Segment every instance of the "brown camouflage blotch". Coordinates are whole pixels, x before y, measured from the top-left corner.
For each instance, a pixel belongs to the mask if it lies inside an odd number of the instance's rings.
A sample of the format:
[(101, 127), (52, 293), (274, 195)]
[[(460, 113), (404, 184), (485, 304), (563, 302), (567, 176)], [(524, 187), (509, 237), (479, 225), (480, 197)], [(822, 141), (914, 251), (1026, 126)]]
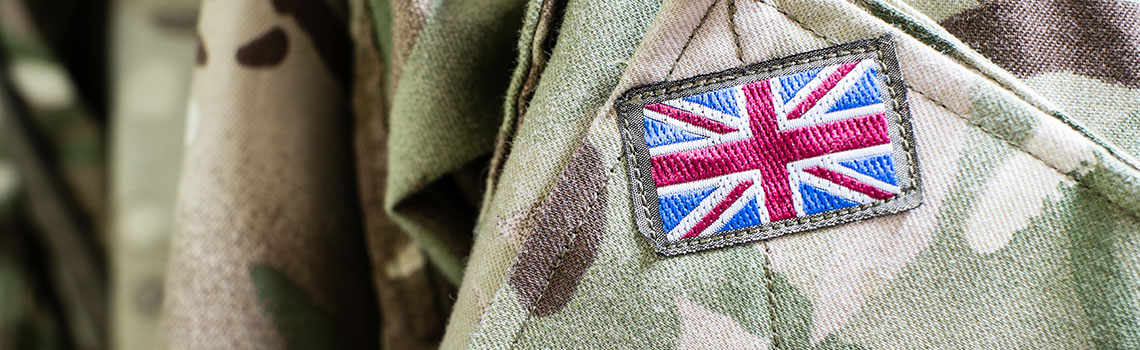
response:
[(997, 64), (1022, 77), (1027, 77), (1048, 72), (1069, 72), (1093, 77), (1135, 88), (1140, 88), (1140, 20), (1140, 4), (1126, 1), (1080, 0), (1002, 0), (993, 1), (950, 17), (941, 23), (948, 31)]
[(276, 66), (282, 62), (288, 51), (289, 44), (288, 38), (284, 31), (279, 27), (273, 27), (273, 28), (239, 48), (236, 54), (236, 60), (243, 66), (255, 68)]
[(406, 61), (426, 22), (427, 17), (433, 5), (433, 0), (392, 0), (390, 4), (392, 16), (390, 25), (393, 46), (391, 54), (390, 73), (390, 88), (395, 88), (401, 74), (403, 66)]
[(585, 272), (595, 259), (597, 247), (601, 239), (605, 223), (605, 186), (607, 177), (597, 150), (587, 142), (583, 142), (578, 148), (553, 189), (539, 204), (533, 217), (523, 229), (531, 231), (523, 244), (522, 250), (512, 266), (508, 282), (518, 292), (520, 304), (539, 316), (546, 316), (556, 313), (568, 303)]
[(347, 86), (350, 76), (352, 42), (337, 13), (326, 1), (300, 0), (270, 0), (276, 13), (292, 15), (301, 29), (309, 36), (322, 61), (333, 75), (343, 86)]
[(195, 61), (197, 65), (201, 67), (206, 65), (208, 61), (208, 53), (205, 46), (200, 34), (199, 34), (197, 38), (197, 45)]

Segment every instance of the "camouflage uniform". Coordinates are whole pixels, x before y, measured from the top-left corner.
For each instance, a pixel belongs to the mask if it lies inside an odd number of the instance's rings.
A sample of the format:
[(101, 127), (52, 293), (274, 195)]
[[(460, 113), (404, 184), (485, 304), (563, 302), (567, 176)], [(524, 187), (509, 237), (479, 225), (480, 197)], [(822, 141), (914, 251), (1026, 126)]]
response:
[[(0, 0), (4, 24), (4, 97), (0, 127), (0, 348), (415, 348), (722, 349), (890, 348), (1140, 348), (1140, 13), (1140, 4), (1130, 0), (631, 0), (627, 1), (229, 0), (121, 1), (110, 8), (108, 97), (92, 91), (90, 74), (59, 41), (48, 14), (32, 11), (39, 22), (21, 22), (24, 1)], [(684, 255), (662, 256), (639, 231), (617, 102), (623, 93), (639, 86), (688, 79), (885, 35), (892, 38), (921, 175), (922, 205), (908, 211)], [(111, 170), (105, 197), (103, 167)]]
[[(931, 348), (1132, 348), (1140, 345), (1137, 311), (1138, 193), (1134, 147), (1137, 143), (1135, 83), (1139, 7), (1129, 2), (963, 2), (706, 0), (702, 1), (530, 4), (525, 22), (519, 60), (510, 90), (493, 174), (459, 297), (443, 345), (447, 348)], [(630, 87), (714, 72), (889, 33), (894, 35), (911, 110), (925, 190), (925, 203), (913, 211), (692, 255), (663, 258), (635, 231), (613, 100)], [(530, 76), (536, 70), (542, 73), (536, 84)], [(559, 22), (557, 32), (542, 26)]]

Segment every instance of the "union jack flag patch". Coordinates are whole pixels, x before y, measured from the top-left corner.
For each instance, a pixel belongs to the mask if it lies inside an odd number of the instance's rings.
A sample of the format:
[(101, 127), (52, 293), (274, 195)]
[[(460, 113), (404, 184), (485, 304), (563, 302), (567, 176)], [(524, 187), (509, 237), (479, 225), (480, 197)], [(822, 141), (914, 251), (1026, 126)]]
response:
[(675, 255), (749, 242), (909, 210), (921, 204), (921, 186), (905, 94), (890, 37), (871, 39), (684, 80), (634, 88), (618, 101), (629, 170), (631, 189), (639, 230), (656, 244), (659, 254)]

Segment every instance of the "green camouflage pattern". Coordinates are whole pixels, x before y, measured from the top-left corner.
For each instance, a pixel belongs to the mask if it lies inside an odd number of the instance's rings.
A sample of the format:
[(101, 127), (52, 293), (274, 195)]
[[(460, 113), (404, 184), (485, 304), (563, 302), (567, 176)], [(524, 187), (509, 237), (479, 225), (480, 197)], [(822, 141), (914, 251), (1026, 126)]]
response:
[[(512, 141), (512, 150), (491, 192), (444, 348), (772, 348), (1128, 348), (1140, 346), (1140, 290), (1137, 286), (1138, 172), (1126, 150), (1136, 145), (1136, 131), (1121, 123), (1136, 101), (1103, 104), (1092, 96), (1130, 91), (1126, 85), (1092, 81), (1079, 87), (1110, 87), (1117, 90), (1077, 90), (1072, 82), (1083, 78), (1069, 71), (1038, 76), (1010, 75), (907, 4), (888, 2), (710, 0), (641, 5), (661, 10), (639, 22), (649, 26), (632, 57), (622, 60), (625, 71), (620, 81), (594, 97), (610, 97), (577, 122), (590, 127), (557, 178), (533, 179), (533, 167), (514, 154), (540, 154), (550, 162), (551, 153), (523, 147), (544, 144), (549, 136), (523, 135), (525, 128), (549, 128), (536, 104), (545, 99), (564, 97), (575, 83), (543, 91), (541, 81), (559, 79), (560, 60), (601, 55), (598, 49), (551, 53), (536, 91)], [(926, 195), (924, 206), (907, 213), (783, 237), (755, 244), (669, 258), (660, 257), (634, 229), (612, 97), (635, 85), (708, 73), (887, 33), (895, 35), (911, 107)], [(934, 2), (922, 6), (943, 18), (972, 7), (949, 10)], [(1089, 96), (1088, 102), (1049, 99), (1053, 96)], [(581, 223), (549, 230), (553, 219)], [(574, 24), (568, 9), (562, 36)], [(596, 16), (583, 27), (597, 26), (605, 17)], [(592, 184), (583, 184), (589, 173), (600, 174)], [(1079, 91), (1037, 91), (1048, 86)], [(1066, 108), (1084, 108), (1077, 118)], [(599, 199), (573, 192), (597, 192)], [(1089, 122), (1111, 127), (1082, 127)], [(519, 197), (543, 192), (539, 198)]]
[[(0, 349), (369, 349), (691, 349), (1140, 348), (1140, 56), (1140, 4), (1132, 0), (643, 0), (619, 1), (549, 0), (170, 0), (154, 1), (0, 0)], [(922, 176), (924, 204), (910, 211), (758, 242), (665, 258), (636, 229), (614, 99), (632, 87), (696, 76), (888, 34), (896, 44)]]

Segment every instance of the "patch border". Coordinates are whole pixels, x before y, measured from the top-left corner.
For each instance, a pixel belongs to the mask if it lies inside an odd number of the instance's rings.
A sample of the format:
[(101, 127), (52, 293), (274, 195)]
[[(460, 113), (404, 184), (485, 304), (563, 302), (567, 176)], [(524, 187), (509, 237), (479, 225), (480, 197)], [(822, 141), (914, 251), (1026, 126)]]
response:
[[(622, 135), (636, 224), (640, 233), (654, 243), (657, 253), (666, 256), (680, 255), (752, 242), (902, 212), (918, 207), (922, 201), (922, 188), (906, 90), (895, 54), (893, 37), (889, 35), (857, 41), (777, 59), (675, 81), (667, 81), (633, 88), (622, 94), (615, 103)], [(869, 58), (875, 59), (883, 70), (878, 76), (885, 89), (881, 89), (882, 101), (889, 104), (886, 115), (893, 149), (892, 160), (906, 164), (906, 171), (895, 172), (901, 193), (888, 199), (832, 211), (818, 213), (730, 231), (707, 237), (695, 237), (671, 241), (667, 239), (660, 213), (660, 205), (655, 203), (657, 187), (642, 184), (653, 184), (648, 146), (643, 142), (634, 142), (633, 135), (644, 135), (641, 110), (646, 105), (834, 64)]]

